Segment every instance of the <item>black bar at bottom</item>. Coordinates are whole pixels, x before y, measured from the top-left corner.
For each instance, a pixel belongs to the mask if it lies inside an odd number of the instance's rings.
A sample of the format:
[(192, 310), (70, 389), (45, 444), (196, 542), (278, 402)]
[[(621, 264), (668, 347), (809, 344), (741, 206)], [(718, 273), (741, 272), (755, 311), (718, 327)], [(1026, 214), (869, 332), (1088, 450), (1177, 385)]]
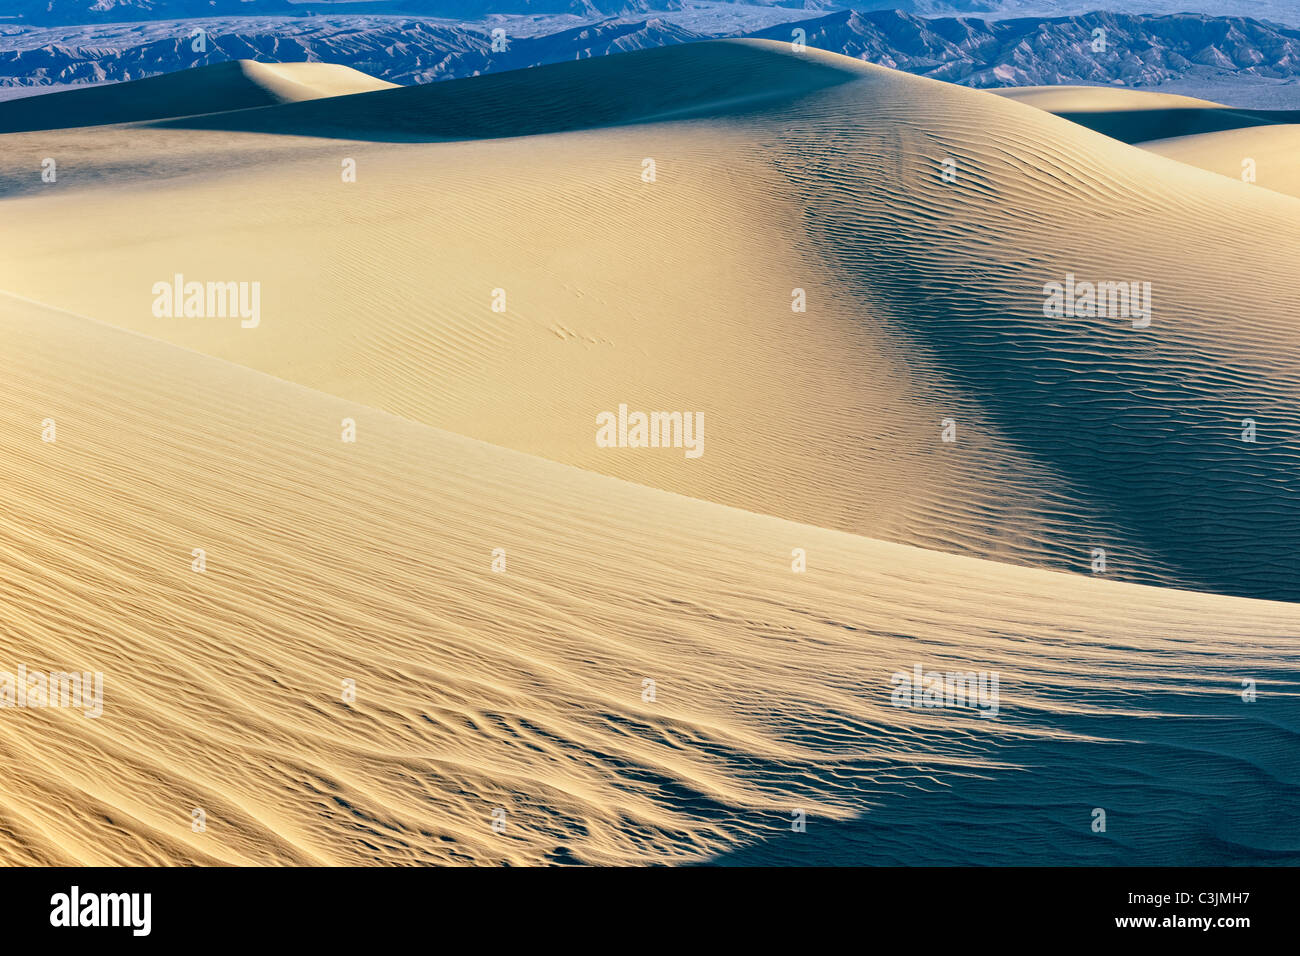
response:
[(690, 925), (709, 937), (732, 942), (749, 937), (774, 945), (774, 934), (812, 940), (840, 932), (881, 945), (901, 932), (913, 941), (975, 943), (971, 935), (1066, 941), (1095, 938), (1185, 941), (1195, 936), (1221, 944), (1280, 937), (1295, 926), (1295, 870), (1283, 868), (983, 869), (760, 869), (756, 868), (480, 870), (468, 869), (11, 869), (0, 871), (0, 909), (8, 943), (47, 936), (81, 944), (113, 939), (121, 945), (242, 943), (335, 946), (346, 940), (399, 943), (414, 936), (422, 948), (464, 947), (445, 932), (485, 933), (484, 942), (519, 933), (532, 944), (560, 939), (573, 944), (606, 946), (621, 938), (676, 938)]

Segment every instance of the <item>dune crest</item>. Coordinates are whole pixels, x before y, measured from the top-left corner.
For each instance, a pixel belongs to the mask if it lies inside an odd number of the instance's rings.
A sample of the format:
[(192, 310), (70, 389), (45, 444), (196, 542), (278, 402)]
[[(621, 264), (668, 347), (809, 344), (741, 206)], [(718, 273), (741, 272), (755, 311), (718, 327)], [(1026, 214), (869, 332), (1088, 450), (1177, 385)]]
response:
[(1065, 113), (1144, 111), (1159, 109), (1232, 109), (1223, 104), (1199, 98), (1153, 90), (1113, 87), (1062, 85), (1053, 86), (1011, 87), (987, 91), (999, 96), (1056, 114)]
[(796, 55), (787, 44), (764, 40), (728, 40), (650, 49), (629, 54), (553, 64), (458, 80), (407, 87), (314, 104), (302, 103), (265, 111), (163, 121), (162, 126), (391, 141), (501, 138), (706, 116), (742, 116), (765, 106), (861, 78), (883, 68), (811, 48)]

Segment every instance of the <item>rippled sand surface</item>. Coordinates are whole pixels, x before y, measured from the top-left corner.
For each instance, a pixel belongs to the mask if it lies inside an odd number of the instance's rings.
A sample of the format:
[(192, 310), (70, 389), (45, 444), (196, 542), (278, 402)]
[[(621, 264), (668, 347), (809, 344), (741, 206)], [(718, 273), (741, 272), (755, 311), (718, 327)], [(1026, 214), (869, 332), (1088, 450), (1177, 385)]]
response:
[[(102, 671), (103, 715), (69, 708), (0, 708), (0, 858), (12, 863), (1300, 863), (1299, 612), (1295, 291), (1300, 199), (1115, 140), (1027, 103), (764, 42), (719, 41), (441, 84), (119, 126), (76, 128), (80, 113), (2, 137), (0, 222), (0, 669)], [(703, 451), (597, 447), (596, 415), (619, 407), (703, 413)], [(1044, 315), (1044, 285), (1064, 278), (1151, 283), (1151, 320)], [(185, 279), (260, 283), (260, 319), (155, 317), (154, 283)], [(892, 706), (895, 675), (922, 670), (997, 673), (998, 710)], [(40, 182), (42, 158), (57, 159), (57, 183)]]

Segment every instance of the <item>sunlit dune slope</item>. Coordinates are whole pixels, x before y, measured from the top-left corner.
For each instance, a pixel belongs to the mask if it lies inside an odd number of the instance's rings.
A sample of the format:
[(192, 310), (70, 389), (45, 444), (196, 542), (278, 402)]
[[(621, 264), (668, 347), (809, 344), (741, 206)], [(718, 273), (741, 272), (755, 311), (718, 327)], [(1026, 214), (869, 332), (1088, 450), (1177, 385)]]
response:
[[(411, 419), (571, 465), (731, 506), (849, 532), (1004, 561), (1091, 573), (1104, 550), (1107, 576), (1262, 597), (1300, 597), (1300, 574), (1290, 554), (1300, 532), (1300, 498), (1294, 494), (1300, 373), (1294, 320), (1300, 296), (1289, 279), (1300, 243), (1300, 204), (1111, 140), (1025, 104), (824, 54), (795, 55), (783, 44), (706, 43), (529, 71), (527, 88), (497, 77), (248, 112), (305, 132), (301, 110), (354, 118), (372, 141), (386, 125), (407, 135), (468, 135), (451, 89), (508, 129), (606, 119), (619, 127), (459, 143), (377, 143), (150, 127), (108, 162), (151, 171), (81, 189), (76, 176), (4, 205), (0, 287)], [(155, 318), (153, 286), (179, 274), (189, 280), (260, 282), (262, 312), (256, 329), (229, 318)], [(689, 459), (681, 449), (598, 448), (595, 416), (628, 409), (704, 413), (704, 455)], [(1067, 279), (1151, 283), (1152, 324), (1136, 329), (1128, 317), (1046, 317), (1044, 284)], [(276, 162), (222, 172), (187, 165), (207, 144), (276, 143)], [(691, 119), (656, 120), (675, 100)], [(11, 138), (28, 150), (39, 133)]]
[(1244, 176), (1253, 176), (1253, 185), (1300, 198), (1300, 125), (1289, 124), (1222, 131), (1140, 143), (1142, 148), (1166, 157), (1241, 181)]
[(996, 95), (1053, 113), (1072, 112), (1105, 112), (1148, 111), (1155, 109), (1229, 109), (1224, 104), (1185, 95), (1118, 87), (1061, 85), (1016, 87), (989, 90)]
[[(97, 719), (62, 709), (0, 709), (0, 858), (9, 863), (501, 863), (731, 860), (850, 862), (986, 862), (1031, 856), (1065, 862), (1294, 861), (1296, 711), (1287, 661), (1300, 612), (1286, 605), (1147, 588), (947, 556), (768, 518), (617, 481), (439, 431), (146, 338), (0, 296), (0, 476), (7, 498), (0, 520), (0, 668), (102, 671), (105, 710)], [(926, 668), (999, 671), (999, 716), (890, 707), (891, 673)], [(1092, 806), (1111, 808), (1110, 832), (1091, 833)], [(1259, 681), (1260, 701), (1241, 703), (1241, 677)], [(807, 813), (805, 841), (790, 833), (792, 810)], [(791, 572), (791, 549), (806, 549), (807, 572)], [(340, 441), (342, 419), (355, 420), (356, 443)], [(1158, 778), (1159, 807), (1141, 802)]]
[(1205, 100), (1176, 94), (1108, 87), (1061, 86), (1012, 88), (989, 91), (997, 95), (1050, 112), (1113, 138), (1129, 143), (1277, 124), (1300, 122), (1300, 111), (1246, 109), (1231, 107)]
[(345, 66), (320, 63), (271, 64), (239, 59), (176, 73), (127, 82), (52, 93), (0, 103), (0, 132), (28, 131), (129, 122), (258, 107), (391, 88), (396, 86)]

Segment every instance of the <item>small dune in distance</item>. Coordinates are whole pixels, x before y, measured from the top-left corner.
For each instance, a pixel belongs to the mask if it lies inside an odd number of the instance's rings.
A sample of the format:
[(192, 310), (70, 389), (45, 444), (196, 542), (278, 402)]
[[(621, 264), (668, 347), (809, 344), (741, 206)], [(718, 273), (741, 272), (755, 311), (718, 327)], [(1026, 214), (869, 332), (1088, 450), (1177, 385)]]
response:
[(392, 88), (396, 86), (347, 67), (322, 63), (267, 64), (246, 59), (193, 68), (177, 74), (45, 94), (39, 99), (21, 99), (3, 104), (3, 132), (14, 132), (76, 126), (103, 125), (253, 108)]
[(43, 705), (1, 707), (0, 861), (36, 865), (680, 864), (855, 865), (1199, 865), (1300, 863), (1300, 563), (1300, 289), (1300, 112), (1253, 110), (1166, 93), (1077, 86), (977, 91), (791, 43), (750, 39), (699, 42), (405, 87), (342, 66), (236, 61), (138, 80), (0, 102), (0, 483), (0, 669), (102, 674), (102, 711)]

